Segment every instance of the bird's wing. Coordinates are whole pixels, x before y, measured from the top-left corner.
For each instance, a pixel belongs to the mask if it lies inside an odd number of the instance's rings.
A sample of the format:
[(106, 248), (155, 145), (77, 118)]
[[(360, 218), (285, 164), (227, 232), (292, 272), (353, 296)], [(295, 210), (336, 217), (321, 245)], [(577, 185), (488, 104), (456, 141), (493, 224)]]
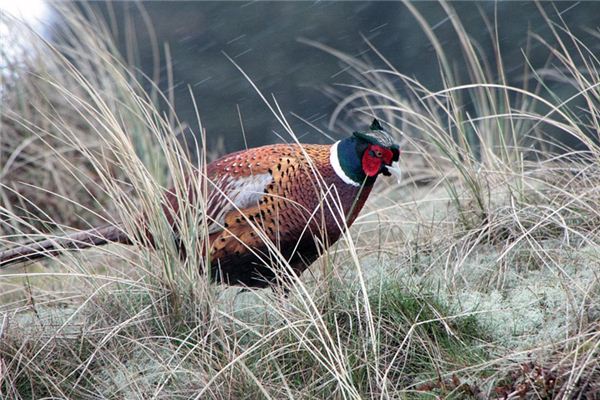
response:
[[(277, 188), (282, 164), (291, 165), (299, 165), (299, 146), (293, 145), (274, 145), (255, 148), (230, 154), (212, 162), (206, 166), (205, 173), (199, 172), (197, 176), (198, 181), (190, 185), (187, 198), (188, 206), (196, 206), (203, 201), (209, 235), (222, 231), (226, 228), (226, 219), (233, 213), (244, 214), (246, 210), (255, 209), (267, 192)], [(181, 199), (186, 197), (177, 195), (173, 189), (167, 192), (167, 205), (165, 209), (171, 222), (175, 225), (175, 220), (183, 205)], [(207, 194), (204, 200), (198, 194), (198, 190)], [(201, 182), (205, 175), (207, 181)]]

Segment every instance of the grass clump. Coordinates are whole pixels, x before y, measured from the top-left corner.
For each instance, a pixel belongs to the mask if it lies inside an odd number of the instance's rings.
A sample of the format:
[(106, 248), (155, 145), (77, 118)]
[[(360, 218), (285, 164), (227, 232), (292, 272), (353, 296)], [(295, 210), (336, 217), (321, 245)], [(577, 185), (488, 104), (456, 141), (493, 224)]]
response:
[[(377, 340), (376, 357), (371, 353), (366, 315), (356, 304), (356, 291), (345, 288), (334, 301), (322, 299), (317, 306), (324, 307), (322, 328), (313, 324), (298, 300), (289, 298), (290, 310), (281, 309), (268, 299), (249, 293), (253, 307), (246, 312), (221, 302), (220, 309), (200, 309), (195, 295), (179, 293), (180, 313), (174, 313), (169, 297), (160, 292), (115, 291), (97, 295), (83, 307), (61, 311), (40, 309), (36, 311), (45, 318), (37, 321), (23, 315), (14, 317), (5, 331), (5, 339), (0, 347), (0, 356), (7, 361), (3, 393), (13, 390), (23, 397), (62, 396), (84, 398), (142, 395), (168, 397), (176, 393), (185, 399), (200, 392), (215, 398), (241, 397), (267, 389), (272, 396), (308, 398), (340, 393), (339, 382), (326, 354), (331, 351), (321, 336), (324, 332), (332, 336), (329, 343), (338, 347), (348, 374), (346, 378), (358, 396), (392, 395), (431, 381), (437, 382), (446, 377), (445, 370), (465, 369), (486, 360), (485, 331), (473, 317), (448, 315), (449, 310), (433, 296), (416, 295), (397, 283), (391, 283), (372, 293)], [(42, 359), (47, 361), (48, 379), (32, 379), (43, 371), (36, 369)], [(16, 334), (26, 326), (27, 335)], [(228, 387), (227, 393), (217, 388)], [(69, 326), (65, 331), (55, 328)], [(63, 353), (75, 346), (70, 354)]]

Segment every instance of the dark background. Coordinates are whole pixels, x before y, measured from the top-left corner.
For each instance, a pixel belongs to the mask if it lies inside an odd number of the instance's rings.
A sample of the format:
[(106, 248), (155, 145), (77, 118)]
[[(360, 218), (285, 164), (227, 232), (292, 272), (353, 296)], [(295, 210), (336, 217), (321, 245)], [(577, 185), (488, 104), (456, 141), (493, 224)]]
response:
[[(126, 32), (136, 32), (136, 55), (128, 59), (149, 75), (153, 75), (152, 38), (146, 28), (149, 20), (161, 50), (160, 88), (169, 89), (164, 47), (168, 43), (172, 61), (176, 107), (179, 116), (197, 132), (196, 118), (187, 86), (192, 87), (209, 143), (223, 136), (227, 152), (244, 147), (238, 112), (239, 106), (249, 146), (260, 145), (280, 140), (275, 133), (284, 131), (241, 73), (224, 54), (228, 55), (243, 69), (266, 96), (274, 95), (297, 133), (306, 142), (328, 141), (290, 113), (295, 113), (321, 128), (325, 128), (336, 103), (323, 93), (325, 87), (340, 83), (354, 83), (353, 79), (335, 57), (299, 41), (300, 38), (316, 41), (383, 66), (360, 35), (365, 36), (399, 71), (415, 78), (432, 90), (442, 87), (434, 50), (412, 14), (403, 3), (389, 2), (146, 2), (141, 4), (125, 3), (93, 3), (93, 7), (101, 11), (110, 22), (123, 54), (133, 54), (127, 49)], [(533, 67), (541, 67), (548, 61), (548, 51), (541, 43), (530, 38), (532, 31), (553, 43), (550, 30), (535, 2), (453, 2), (449, 4), (472, 38), (479, 44), (493, 65), (495, 58), (489, 32), (484, 20), (497, 21), (504, 66), (510, 84), (521, 86), (525, 47)], [(600, 2), (555, 2), (539, 4), (555, 21), (562, 17), (574, 34), (600, 53), (599, 40), (590, 34), (590, 30), (598, 31), (600, 23)], [(436, 2), (412, 3), (433, 26), (457, 72), (469, 82), (458, 38), (445, 10)], [(553, 88), (557, 93), (570, 91), (566, 86)], [(333, 137), (342, 137), (346, 132), (330, 132)]]

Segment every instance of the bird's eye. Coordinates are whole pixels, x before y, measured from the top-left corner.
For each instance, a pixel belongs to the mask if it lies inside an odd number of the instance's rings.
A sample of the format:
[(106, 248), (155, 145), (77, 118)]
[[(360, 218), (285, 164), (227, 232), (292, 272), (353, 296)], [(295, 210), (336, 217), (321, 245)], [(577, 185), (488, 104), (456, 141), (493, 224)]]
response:
[(377, 150), (376, 152), (375, 150), (375, 155), (376, 157), (381, 158), (382, 156), (382, 155), (381, 151)]

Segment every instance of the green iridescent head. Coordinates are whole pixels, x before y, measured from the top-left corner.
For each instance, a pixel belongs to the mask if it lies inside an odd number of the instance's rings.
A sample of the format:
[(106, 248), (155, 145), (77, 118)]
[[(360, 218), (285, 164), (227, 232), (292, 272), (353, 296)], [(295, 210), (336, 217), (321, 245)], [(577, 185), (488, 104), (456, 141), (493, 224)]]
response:
[(395, 175), (399, 180), (400, 172), (398, 162), (400, 154), (400, 148), (389, 133), (385, 131), (377, 119), (373, 119), (368, 131), (356, 131), (349, 137), (335, 145), (335, 157), (331, 160), (336, 172), (345, 182), (355, 186), (366, 180), (372, 183), (378, 174), (382, 174), (386, 176)]

